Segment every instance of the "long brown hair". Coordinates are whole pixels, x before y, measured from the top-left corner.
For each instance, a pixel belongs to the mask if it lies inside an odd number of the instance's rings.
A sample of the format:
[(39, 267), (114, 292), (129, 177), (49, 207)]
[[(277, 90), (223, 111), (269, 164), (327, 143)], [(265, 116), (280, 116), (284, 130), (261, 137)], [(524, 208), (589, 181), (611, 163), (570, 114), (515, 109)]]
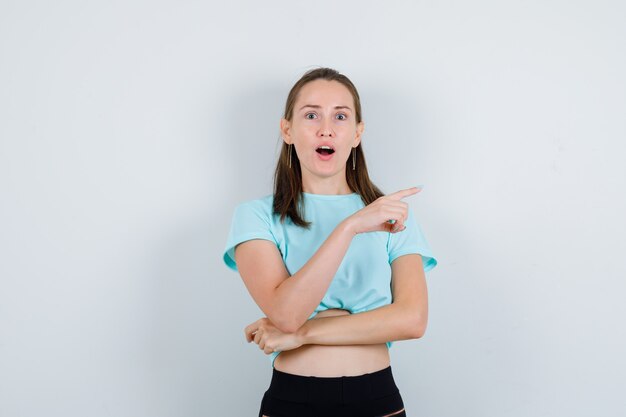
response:
[[(282, 147), (275, 171), (274, 178), (274, 187), (273, 210), (275, 214), (280, 214), (280, 219), (282, 223), (286, 216), (290, 217), (293, 223), (302, 227), (309, 228), (311, 223), (304, 220), (299, 209), (302, 199), (302, 174), (300, 164), (296, 152), (292, 152), (294, 160), (289, 168), (289, 145), (283, 141)], [(321, 79), (340, 82), (349, 90), (353, 97), (357, 124), (362, 120), (361, 105), (359, 95), (353, 83), (344, 75), (333, 69), (323, 67), (310, 70), (303, 75), (294, 85), (290, 91), (287, 98), (283, 117), (292, 122), (293, 110), (298, 94), (304, 85), (314, 80)], [(346, 163), (346, 180), (351, 190), (359, 194), (366, 206), (384, 194), (369, 178), (361, 142), (356, 148), (356, 169), (352, 170), (352, 163)]]

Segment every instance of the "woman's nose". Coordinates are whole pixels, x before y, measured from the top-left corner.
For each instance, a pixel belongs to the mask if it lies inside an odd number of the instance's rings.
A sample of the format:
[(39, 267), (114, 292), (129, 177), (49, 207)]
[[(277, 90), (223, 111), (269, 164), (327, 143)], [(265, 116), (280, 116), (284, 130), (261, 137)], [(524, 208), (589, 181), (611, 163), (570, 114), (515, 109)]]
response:
[(334, 135), (334, 133), (330, 125), (330, 122), (326, 121), (322, 121), (318, 134), (322, 136), (326, 136), (330, 137)]

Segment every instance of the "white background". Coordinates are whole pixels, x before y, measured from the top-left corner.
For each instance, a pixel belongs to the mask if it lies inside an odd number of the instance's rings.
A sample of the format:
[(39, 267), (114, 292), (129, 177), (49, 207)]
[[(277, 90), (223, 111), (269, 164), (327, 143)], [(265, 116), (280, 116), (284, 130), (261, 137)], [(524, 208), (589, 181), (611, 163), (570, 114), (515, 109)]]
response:
[(392, 347), (392, 367), (409, 416), (449, 417), (562, 416), (623, 416), (626, 367), (624, 235), (626, 130), (626, 6), (620, 1), (388, 1), (240, 1), (213, 3), (205, 1), (0, 1), (0, 417), (106, 416), (135, 417), (255, 416), (272, 372), (268, 357), (244, 340), (243, 327), (262, 316), (237, 274), (227, 269), (221, 258), (234, 205), (269, 193), (279, 144), (278, 124), (289, 88), (308, 68), (330, 66), (350, 76), (361, 94), (366, 129), (363, 144), (372, 178), (386, 193), (423, 183), (424, 191), (407, 199), (440, 263), (428, 275), (430, 315), (428, 329), (423, 339), (399, 342)]

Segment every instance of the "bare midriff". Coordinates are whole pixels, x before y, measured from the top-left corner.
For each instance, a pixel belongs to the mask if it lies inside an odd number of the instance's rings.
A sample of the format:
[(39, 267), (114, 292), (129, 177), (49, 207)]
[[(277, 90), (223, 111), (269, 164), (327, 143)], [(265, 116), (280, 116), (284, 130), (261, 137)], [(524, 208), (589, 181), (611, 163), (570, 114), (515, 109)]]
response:
[[(355, 376), (378, 371), (390, 366), (390, 358), (388, 349), (385, 343), (379, 344), (347, 345), (304, 345), (296, 349), (281, 352), (274, 360), (274, 368), (280, 371), (296, 375), (326, 377), (349, 376)], [(312, 320), (324, 317), (344, 315), (350, 315), (349, 311), (341, 309), (330, 309), (318, 313)]]

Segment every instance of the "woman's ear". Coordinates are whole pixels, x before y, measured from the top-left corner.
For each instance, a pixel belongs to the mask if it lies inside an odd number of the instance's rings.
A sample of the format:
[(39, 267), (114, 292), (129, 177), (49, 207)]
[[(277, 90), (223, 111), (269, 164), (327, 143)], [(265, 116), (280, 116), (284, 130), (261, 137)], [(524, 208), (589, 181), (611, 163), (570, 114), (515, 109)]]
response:
[(355, 140), (353, 145), (355, 145), (352, 147), (356, 147), (360, 144), (362, 133), (363, 135), (364, 127), (364, 122), (362, 121), (357, 124), (357, 126)]
[(287, 119), (281, 118), (280, 123), (280, 127), (281, 135), (286, 143), (289, 144), (291, 143), (290, 128), (290, 123)]

